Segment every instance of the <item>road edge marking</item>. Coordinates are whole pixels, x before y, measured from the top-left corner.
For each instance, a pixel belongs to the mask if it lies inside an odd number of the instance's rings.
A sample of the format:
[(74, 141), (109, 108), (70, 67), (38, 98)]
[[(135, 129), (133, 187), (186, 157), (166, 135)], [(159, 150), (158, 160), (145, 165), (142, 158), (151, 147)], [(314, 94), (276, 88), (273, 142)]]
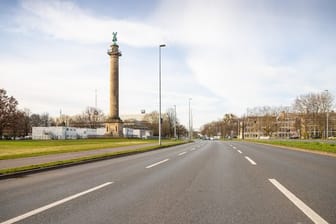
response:
[(44, 206), (33, 210), (18, 216), (8, 220), (0, 223), (1, 224), (11, 224), (22, 220), (52, 208), (65, 203), (69, 201), (79, 197), (97, 190), (107, 186), (114, 183), (115, 182), (107, 182), (105, 183), (100, 185), (89, 189), (87, 190), (68, 197), (54, 202), (50, 204)]
[(329, 223), (325, 220), (315, 212), (308, 206), (282, 185), (275, 179), (267, 179), (282, 193), (307, 216), (315, 223), (322, 224), (327, 224)]
[(153, 164), (147, 166), (144, 168), (148, 169), (163, 163), (168, 161), (170, 159), (165, 159), (163, 160), (162, 160)]

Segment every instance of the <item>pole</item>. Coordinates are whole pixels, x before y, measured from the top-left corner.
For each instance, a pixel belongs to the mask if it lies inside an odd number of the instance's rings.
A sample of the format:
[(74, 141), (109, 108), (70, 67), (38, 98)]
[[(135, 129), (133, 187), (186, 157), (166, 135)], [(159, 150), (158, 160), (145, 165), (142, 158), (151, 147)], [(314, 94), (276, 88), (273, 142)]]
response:
[(174, 105), (174, 138), (177, 139), (176, 130), (176, 121), (177, 123), (176, 119), (177, 121), (176, 116), (176, 105)]
[(189, 98), (189, 140), (191, 140), (191, 111), (190, 107), (191, 99), (193, 98)]
[(191, 125), (191, 128), (190, 126), (191, 132), (191, 140), (193, 137), (193, 112), (191, 107), (191, 117), (190, 115), (191, 119), (191, 123), (190, 121)]
[[(328, 123), (329, 115), (329, 111), (327, 107), (326, 121), (326, 138), (327, 140), (329, 136), (328, 135), (328, 125), (329, 121)], [(328, 90), (325, 90), (326, 94), (326, 99), (327, 101), (328, 94)]]
[(165, 47), (167, 45), (163, 44), (160, 44), (159, 47), (159, 145), (161, 145), (161, 119), (162, 121), (161, 116), (161, 47)]
[(327, 121), (326, 126), (326, 139), (328, 139), (329, 135), (328, 131), (329, 133), (328, 126), (329, 120), (328, 122), (329, 118), (329, 111), (327, 111), (327, 118), (325, 119), (327, 119), (326, 123)]

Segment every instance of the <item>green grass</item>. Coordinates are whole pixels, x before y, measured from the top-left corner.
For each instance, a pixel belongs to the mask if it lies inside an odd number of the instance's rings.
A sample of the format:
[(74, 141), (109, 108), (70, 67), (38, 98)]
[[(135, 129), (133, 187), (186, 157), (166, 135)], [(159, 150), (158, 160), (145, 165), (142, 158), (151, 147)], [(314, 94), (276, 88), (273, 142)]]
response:
[(12, 141), (0, 141), (0, 160), (9, 159), (28, 157), (53, 154), (91, 150), (119, 147), (133, 145), (138, 144), (155, 143), (155, 140), (129, 139), (82, 139), (80, 140), (44, 140), (40, 141), (36, 140)]
[(308, 150), (325, 152), (332, 153), (336, 153), (336, 144), (335, 142), (325, 141), (315, 141), (295, 140), (253, 140), (253, 142), (263, 143), (275, 145), (304, 149)]
[(107, 153), (99, 155), (90, 156), (67, 160), (51, 162), (49, 163), (39, 164), (21, 167), (5, 169), (0, 170), (0, 175), (5, 175), (26, 171), (32, 170), (36, 170), (59, 166), (66, 165), (74, 164), (88, 161), (105, 159), (127, 154), (132, 154), (145, 152), (155, 150), (161, 148), (163, 148), (186, 143), (182, 141), (175, 141), (173, 142), (166, 142), (161, 146), (157, 145), (153, 146), (149, 146), (136, 149), (120, 151), (111, 153)]

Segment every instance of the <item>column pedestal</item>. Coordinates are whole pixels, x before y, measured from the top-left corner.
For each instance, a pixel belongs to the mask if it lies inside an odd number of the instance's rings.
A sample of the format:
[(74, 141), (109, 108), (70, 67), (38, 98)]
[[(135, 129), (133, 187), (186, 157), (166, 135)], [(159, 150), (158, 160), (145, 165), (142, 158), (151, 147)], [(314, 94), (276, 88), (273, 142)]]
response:
[(113, 137), (122, 137), (123, 135), (123, 121), (120, 119), (108, 119), (105, 124), (105, 135), (107, 135)]

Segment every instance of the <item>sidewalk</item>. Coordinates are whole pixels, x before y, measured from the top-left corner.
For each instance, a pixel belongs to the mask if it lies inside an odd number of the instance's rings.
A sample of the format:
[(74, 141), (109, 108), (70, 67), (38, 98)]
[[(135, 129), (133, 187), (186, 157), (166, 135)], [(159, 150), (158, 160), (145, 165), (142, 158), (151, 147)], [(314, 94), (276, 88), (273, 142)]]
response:
[(120, 147), (103, 149), (101, 149), (84, 151), (76, 152), (63, 153), (59, 154), (55, 154), (40, 156), (23, 158), (3, 160), (0, 160), (0, 170), (27, 166), (34, 165), (42, 164), (52, 162), (67, 160), (75, 159), (89, 156), (100, 155), (116, 152), (129, 150), (133, 150), (151, 146), (154, 146), (158, 144), (156, 143), (153, 143), (149, 144), (143, 144)]

